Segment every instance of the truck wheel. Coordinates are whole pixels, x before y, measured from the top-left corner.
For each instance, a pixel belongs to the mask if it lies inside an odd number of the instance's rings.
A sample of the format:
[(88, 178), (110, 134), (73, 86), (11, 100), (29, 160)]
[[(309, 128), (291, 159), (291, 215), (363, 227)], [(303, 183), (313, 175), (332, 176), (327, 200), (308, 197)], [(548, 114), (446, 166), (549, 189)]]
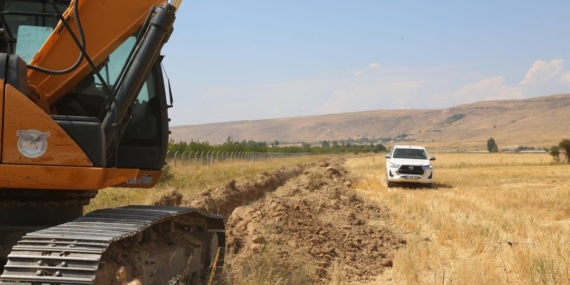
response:
[(386, 176), (387, 187), (390, 188), (392, 188), (394, 186), (394, 182), (389, 181), (388, 176)]

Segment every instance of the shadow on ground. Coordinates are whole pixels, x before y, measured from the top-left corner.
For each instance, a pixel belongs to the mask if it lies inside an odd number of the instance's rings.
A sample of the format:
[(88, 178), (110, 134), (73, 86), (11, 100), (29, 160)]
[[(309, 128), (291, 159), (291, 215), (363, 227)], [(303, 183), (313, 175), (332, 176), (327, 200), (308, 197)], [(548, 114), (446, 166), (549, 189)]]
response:
[(424, 184), (416, 183), (409, 183), (401, 182), (396, 184), (394, 187), (398, 187), (403, 188), (406, 190), (412, 190), (423, 189), (430, 190), (447, 189), (451, 189), (454, 187), (450, 185), (443, 183), (433, 183), (433, 185)]

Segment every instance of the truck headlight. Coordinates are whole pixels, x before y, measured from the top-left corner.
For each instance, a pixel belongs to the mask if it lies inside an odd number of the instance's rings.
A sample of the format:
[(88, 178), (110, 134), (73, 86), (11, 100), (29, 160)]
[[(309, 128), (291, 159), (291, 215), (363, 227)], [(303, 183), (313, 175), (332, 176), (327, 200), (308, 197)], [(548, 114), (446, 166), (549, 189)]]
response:
[(421, 167), (424, 169), (422, 170), (427, 171), (432, 169), (432, 165), (426, 165)]
[(390, 168), (397, 168), (401, 165), (399, 164), (398, 164), (390, 162)]

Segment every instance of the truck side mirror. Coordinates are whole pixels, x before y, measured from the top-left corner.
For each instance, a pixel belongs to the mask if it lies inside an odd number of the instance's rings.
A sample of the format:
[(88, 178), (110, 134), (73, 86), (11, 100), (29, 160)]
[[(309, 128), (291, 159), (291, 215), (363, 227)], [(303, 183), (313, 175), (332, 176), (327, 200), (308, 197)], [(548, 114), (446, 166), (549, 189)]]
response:
[(436, 159), (436, 157), (432, 156), (432, 158), (431, 156), (429, 160), (431, 161), (435, 161)]
[(385, 155), (385, 158), (389, 158), (388, 159), (392, 157), (389, 155)]

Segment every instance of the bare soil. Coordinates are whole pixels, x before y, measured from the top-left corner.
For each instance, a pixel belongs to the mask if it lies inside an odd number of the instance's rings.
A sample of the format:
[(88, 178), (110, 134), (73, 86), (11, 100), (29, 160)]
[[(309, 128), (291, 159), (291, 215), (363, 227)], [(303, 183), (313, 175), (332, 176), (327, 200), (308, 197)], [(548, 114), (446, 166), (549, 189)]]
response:
[(182, 194), (175, 190), (161, 196), (158, 200), (153, 203), (154, 206), (180, 206), (182, 203), (184, 198)]
[(279, 246), (278, 258), (286, 260), (293, 258), (304, 260), (308, 266), (314, 265), (316, 269), (315, 275), (323, 282), (330, 281), (331, 274), (339, 274), (330, 271), (334, 262), (340, 265), (340, 274), (344, 275), (347, 281), (362, 281), (371, 280), (382, 272), (384, 267), (391, 267), (394, 250), (404, 245), (405, 241), (387, 225), (390, 214), (388, 209), (362, 200), (350, 186), (353, 181), (339, 160), (310, 165), (299, 177), (290, 181), (273, 194), (265, 197), (250, 205), (237, 208), (230, 217), (226, 226), (227, 245), (226, 254), (226, 262), (233, 265), (255, 257), (266, 245), (273, 244)]
[(203, 191), (198, 196), (193, 198), (192, 201), (185, 201), (181, 204), (188, 206), (201, 209), (210, 213), (221, 214), (227, 220), (235, 208), (252, 202), (263, 197), (266, 193), (274, 191), (281, 186), (285, 184), (288, 180), (301, 174), (311, 164), (304, 164), (288, 168), (281, 168), (271, 173), (265, 172), (258, 174), (256, 178), (252, 180), (246, 180), (242, 182), (237, 182), (233, 180), (224, 185)]
[(222, 214), (226, 221), (226, 250), (225, 263), (233, 270), (238, 269), (240, 264), (255, 258), (268, 247), (277, 248), (277, 256), (279, 260), (301, 259), (305, 267), (314, 270), (314, 283), (321, 284), (330, 282), (334, 275), (341, 275), (343, 280), (356, 282), (369, 281), (381, 274), (384, 268), (393, 266), (393, 251), (405, 245), (406, 241), (390, 226), (390, 212), (388, 208), (364, 200), (350, 187), (355, 180), (343, 166), (344, 160), (329, 160), (324, 162), (308, 164), (258, 175), (255, 179), (239, 183), (235, 181), (204, 191), (191, 201), (181, 200), (177, 192), (170, 193), (160, 198), (156, 205), (179, 205), (195, 207), (214, 213)]

